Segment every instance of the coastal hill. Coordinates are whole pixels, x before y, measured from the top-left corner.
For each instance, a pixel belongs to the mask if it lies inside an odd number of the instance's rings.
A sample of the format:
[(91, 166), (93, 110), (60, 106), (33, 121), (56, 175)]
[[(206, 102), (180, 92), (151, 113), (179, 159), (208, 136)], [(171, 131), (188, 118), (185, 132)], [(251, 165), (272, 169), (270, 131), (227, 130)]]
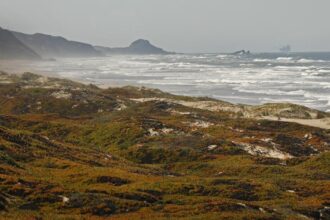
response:
[(32, 34), (28, 34), (6, 30), (0, 28), (0, 59), (41, 59), (41, 57), (45, 59), (58, 58), (65, 58), (94, 57), (125, 54), (139, 55), (160, 54), (171, 54), (171, 53), (153, 45), (147, 40), (140, 39), (133, 42), (130, 46), (126, 47), (111, 48), (100, 46), (93, 46), (90, 44), (74, 41), (67, 40), (66, 38), (59, 36), (54, 36), (40, 33)]
[(54, 58), (77, 57), (93, 57), (102, 56), (103, 54), (96, 50), (92, 45), (75, 41), (70, 41), (62, 37), (58, 36), (54, 36), (38, 33), (30, 35), (31, 34), (27, 34), (16, 32), (12, 32), (15, 36), (18, 39), (27, 46), (35, 51), (44, 58)]
[(131, 43), (130, 46), (126, 47), (118, 48), (112, 48), (97, 46), (95, 48), (103, 53), (107, 55), (120, 54), (128, 54), (139, 55), (158, 54), (170, 54), (170, 52), (168, 52), (162, 49), (151, 44), (148, 40), (140, 39)]
[(3, 29), (0, 26), (0, 59), (19, 59), (34, 60), (41, 59), (41, 57), (34, 51), (25, 45), (14, 36), (10, 31)]
[[(269, 104), (258, 106), (237, 105), (208, 98), (199, 98), (173, 95), (159, 90), (140, 87), (100, 88), (71, 81), (28, 73), (17, 75), (0, 72), (0, 219), (112, 219), (117, 220), (132, 219), (211, 219), (329, 219), (330, 171), (330, 130), (283, 120), (327, 120), (330, 114), (300, 106), (289, 104)], [(264, 117), (277, 117), (275, 121)]]

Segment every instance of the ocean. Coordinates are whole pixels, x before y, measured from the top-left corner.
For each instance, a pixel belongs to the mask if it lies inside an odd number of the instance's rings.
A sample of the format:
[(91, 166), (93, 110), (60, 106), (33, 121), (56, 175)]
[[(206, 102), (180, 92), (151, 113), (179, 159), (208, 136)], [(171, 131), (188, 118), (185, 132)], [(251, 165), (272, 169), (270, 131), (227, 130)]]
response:
[(43, 73), (56, 73), (62, 77), (103, 86), (121, 86), (130, 85), (157, 88), (175, 94), (191, 96), (206, 96), (235, 103), (252, 104), (258, 104), (276, 102), (289, 102), (303, 105), (317, 109), (330, 112), (330, 53), (292, 53), (288, 54), (270, 53), (243, 55), (219, 54), (176, 54), (172, 55), (120, 56), (71, 59), (60, 59), (56, 61), (46, 61), (29, 64), (29, 68)]

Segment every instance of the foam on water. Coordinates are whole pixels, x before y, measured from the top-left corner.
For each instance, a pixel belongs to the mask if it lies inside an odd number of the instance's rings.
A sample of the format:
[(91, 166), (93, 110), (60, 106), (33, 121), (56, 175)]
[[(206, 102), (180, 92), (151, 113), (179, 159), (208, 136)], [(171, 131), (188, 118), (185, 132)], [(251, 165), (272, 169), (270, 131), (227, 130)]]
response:
[(61, 76), (90, 83), (95, 83), (99, 85), (128, 85), (147, 86), (160, 89), (177, 94), (203, 96), (207, 96), (234, 102), (240, 102), (250, 104), (257, 104), (267, 102), (278, 102), (287, 101), (305, 105), (330, 112), (330, 54), (309, 54), (292, 54), (284, 56), (280, 54), (263, 54), (252, 56), (235, 56), (228, 54), (182, 54), (172, 55), (124, 56), (102, 57), (90, 59), (65, 59), (54, 62), (44, 62), (31, 64), (35, 70), (57, 73)]

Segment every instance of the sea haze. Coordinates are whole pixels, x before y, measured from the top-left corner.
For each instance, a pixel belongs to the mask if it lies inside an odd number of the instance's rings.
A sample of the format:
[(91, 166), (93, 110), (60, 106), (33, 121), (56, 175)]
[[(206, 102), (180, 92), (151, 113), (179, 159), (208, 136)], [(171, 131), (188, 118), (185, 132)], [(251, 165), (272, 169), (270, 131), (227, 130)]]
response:
[(51, 62), (38, 62), (29, 64), (31, 69), (43, 72), (56, 73), (63, 77), (94, 84), (101, 85), (119, 86), (130, 85), (152, 87), (176, 94), (194, 96), (206, 96), (235, 103), (254, 104), (273, 102), (291, 102), (330, 112), (330, 53), (309, 53), (275, 54), (268, 53), (249, 56), (239, 56), (224, 54), (186, 54), (164, 55), (130, 56), (119, 56), (77, 59), (63, 59)]

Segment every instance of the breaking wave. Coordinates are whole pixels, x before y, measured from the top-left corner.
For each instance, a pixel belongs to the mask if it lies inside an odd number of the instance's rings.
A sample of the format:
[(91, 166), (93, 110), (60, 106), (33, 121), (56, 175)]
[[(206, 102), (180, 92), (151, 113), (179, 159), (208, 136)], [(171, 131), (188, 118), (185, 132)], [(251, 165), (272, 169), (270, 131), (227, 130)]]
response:
[(330, 111), (330, 54), (325, 57), (320, 55), (302, 54), (290, 56), (281, 56), (269, 54), (246, 57), (233, 56), (229, 54), (202, 54), (196, 55), (180, 54), (166, 56), (160, 55), (136, 56), (118, 56), (89, 59), (65, 59), (54, 62), (45, 62), (34, 64), (33, 69), (56, 73), (61, 76), (89, 83), (95, 83), (99, 85), (125, 85), (150, 86), (177, 94), (215, 97), (229, 101), (250, 104), (257, 104), (265, 102), (280, 102), (284, 100), (320, 109), (326, 111)]

